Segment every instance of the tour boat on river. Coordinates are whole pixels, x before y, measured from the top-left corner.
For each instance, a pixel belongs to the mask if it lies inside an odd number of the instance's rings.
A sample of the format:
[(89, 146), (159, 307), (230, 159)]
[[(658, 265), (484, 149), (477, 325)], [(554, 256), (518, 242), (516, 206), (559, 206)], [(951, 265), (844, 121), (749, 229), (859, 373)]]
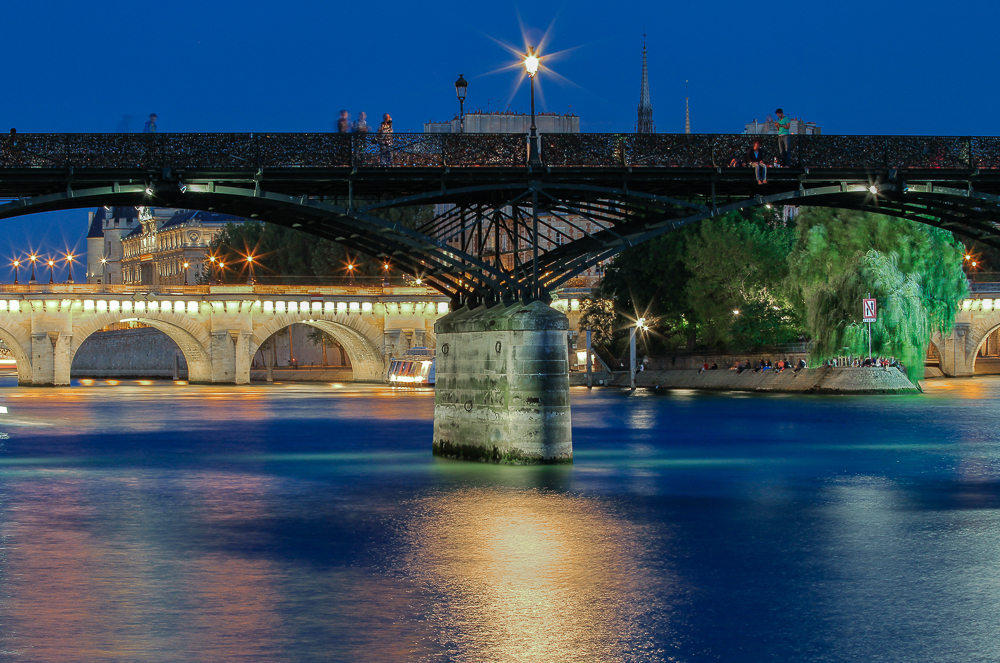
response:
[(387, 372), (387, 383), (393, 386), (415, 386), (434, 385), (435, 379), (435, 370), (434, 366), (435, 350), (424, 347), (410, 348), (404, 356), (391, 358), (389, 364), (389, 368)]

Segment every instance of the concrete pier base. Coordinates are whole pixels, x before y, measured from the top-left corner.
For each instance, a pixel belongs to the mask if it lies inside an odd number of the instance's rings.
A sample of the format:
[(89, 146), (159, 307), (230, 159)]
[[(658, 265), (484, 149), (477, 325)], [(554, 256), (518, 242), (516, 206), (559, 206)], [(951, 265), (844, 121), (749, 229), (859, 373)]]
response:
[(551, 464), (572, 462), (572, 443), (570, 411), (567, 338), (568, 322), (566, 315), (538, 301), (528, 304), (460, 309), (438, 320), (435, 325), (437, 338), (435, 408), (433, 451), (435, 455), (458, 459), (511, 464)]

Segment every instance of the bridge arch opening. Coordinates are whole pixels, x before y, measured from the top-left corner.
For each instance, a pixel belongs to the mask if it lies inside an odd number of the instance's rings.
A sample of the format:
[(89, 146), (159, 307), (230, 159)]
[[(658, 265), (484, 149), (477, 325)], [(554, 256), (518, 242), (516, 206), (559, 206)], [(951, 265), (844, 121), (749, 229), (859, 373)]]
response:
[(27, 343), (28, 350), (25, 347), (12, 332), (0, 326), (0, 340), (9, 352), (14, 361), (19, 384), (30, 384), (32, 380), (32, 373), (30, 359), (30, 342)]
[(303, 324), (321, 330), (331, 337), (341, 347), (352, 370), (354, 382), (382, 382), (385, 362), (379, 337), (382, 333), (377, 331), (373, 326), (355, 317), (336, 316), (343, 319), (300, 319), (293, 316), (278, 316), (255, 330), (250, 350), (252, 356), (256, 355), (259, 349), (276, 336), (295, 324)]
[(980, 340), (972, 357), (972, 370), (974, 375), (1000, 375), (1000, 319), (994, 325), (985, 332)]
[[(204, 331), (185, 323), (183, 318), (172, 320), (149, 317), (126, 317), (110, 314), (74, 327), (70, 361), (72, 375), (80, 347), (94, 334), (109, 328), (117, 323), (134, 321), (163, 333), (173, 342), (182, 355), (187, 368), (187, 380), (193, 382), (211, 382), (211, 357), (206, 349), (210, 341)], [(142, 352), (142, 345), (128, 350)]]

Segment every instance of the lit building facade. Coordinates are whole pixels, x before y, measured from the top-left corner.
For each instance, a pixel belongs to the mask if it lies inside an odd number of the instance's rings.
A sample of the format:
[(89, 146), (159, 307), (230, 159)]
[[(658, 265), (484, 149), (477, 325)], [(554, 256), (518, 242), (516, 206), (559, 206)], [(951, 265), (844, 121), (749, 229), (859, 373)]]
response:
[[(233, 216), (208, 212), (184, 210), (179, 211), (139, 208), (137, 225), (121, 240), (122, 255), (121, 264), (122, 282), (128, 285), (195, 285), (204, 273), (209, 248), (228, 223), (241, 223), (243, 219)], [(163, 216), (162, 211), (170, 211), (170, 216)]]

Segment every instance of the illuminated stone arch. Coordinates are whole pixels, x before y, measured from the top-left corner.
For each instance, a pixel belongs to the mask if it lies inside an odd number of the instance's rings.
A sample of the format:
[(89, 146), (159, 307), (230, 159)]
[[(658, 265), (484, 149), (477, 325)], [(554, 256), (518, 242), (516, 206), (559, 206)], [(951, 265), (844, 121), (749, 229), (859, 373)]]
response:
[(31, 346), (31, 336), (25, 327), (9, 316), (0, 316), (0, 338), (10, 350), (16, 362), (19, 385), (27, 385), (32, 383), (32, 374), (30, 350)]
[(253, 356), (265, 341), (279, 331), (293, 324), (306, 324), (322, 330), (334, 338), (343, 348), (351, 362), (354, 382), (381, 382), (384, 377), (385, 358), (382, 350), (383, 336), (381, 329), (362, 319), (358, 316), (319, 314), (309, 316), (292, 314), (276, 315), (259, 326), (255, 326), (249, 354)]
[(1000, 328), (1000, 313), (995, 313), (990, 315), (977, 318), (971, 325), (966, 337), (965, 349), (966, 351), (966, 360), (970, 370), (974, 372), (976, 360), (978, 359), (978, 354), (981, 348), (985, 343), (989, 335)]
[(204, 326), (198, 321), (179, 313), (163, 313), (125, 314), (121, 312), (110, 312), (91, 316), (79, 324), (74, 325), (69, 362), (70, 367), (80, 347), (89, 336), (109, 325), (126, 319), (139, 321), (164, 333), (175, 342), (183, 354), (188, 367), (188, 380), (192, 382), (210, 382), (212, 365), (210, 352), (211, 338)]

